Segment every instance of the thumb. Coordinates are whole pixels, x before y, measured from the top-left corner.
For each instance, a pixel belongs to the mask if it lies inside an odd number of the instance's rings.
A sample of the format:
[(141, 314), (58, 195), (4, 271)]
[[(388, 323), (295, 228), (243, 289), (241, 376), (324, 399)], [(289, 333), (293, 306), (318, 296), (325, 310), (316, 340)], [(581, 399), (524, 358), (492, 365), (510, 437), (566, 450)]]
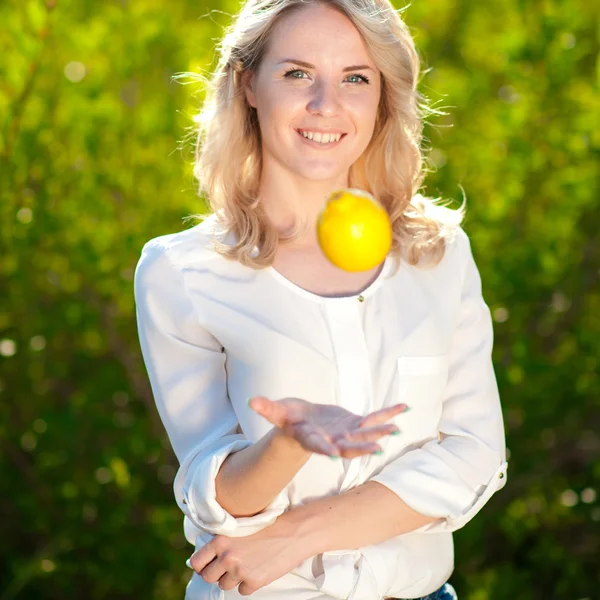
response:
[(285, 409), (278, 403), (270, 400), (264, 396), (254, 396), (248, 400), (249, 407), (256, 412), (278, 427), (283, 427), (285, 422), (287, 413)]

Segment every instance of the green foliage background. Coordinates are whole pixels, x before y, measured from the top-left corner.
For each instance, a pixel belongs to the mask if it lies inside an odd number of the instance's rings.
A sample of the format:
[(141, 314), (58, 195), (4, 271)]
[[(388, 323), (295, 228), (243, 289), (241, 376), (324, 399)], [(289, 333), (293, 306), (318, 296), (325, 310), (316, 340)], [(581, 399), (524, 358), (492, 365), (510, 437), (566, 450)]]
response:
[[(86, 598), (181, 600), (191, 572), (184, 564), (192, 550), (183, 537), (182, 516), (171, 493), (176, 464), (154, 406), (137, 341), (132, 285), (133, 272), (145, 240), (185, 228), (182, 218), (203, 208), (191, 173), (192, 145), (184, 139), (203, 94), (201, 88), (173, 81), (173, 74), (213, 67), (215, 43), (239, 4), (231, 0), (106, 0), (5, 0), (0, 3), (0, 520), (0, 600)], [(508, 483), (471, 523), (455, 534), (457, 565), (451, 579), (462, 600), (600, 599), (600, 436), (600, 258), (598, 184), (600, 136), (598, 84), (600, 80), (599, 41), (600, 4), (578, 0), (415, 0), (405, 13), (428, 71), (419, 88), (449, 115), (431, 119), (425, 130), (435, 171), (428, 176), (426, 194), (460, 200), (462, 184), (468, 197), (467, 230), (482, 274), (484, 294), (495, 318), (495, 363), (504, 406), (510, 462)]]

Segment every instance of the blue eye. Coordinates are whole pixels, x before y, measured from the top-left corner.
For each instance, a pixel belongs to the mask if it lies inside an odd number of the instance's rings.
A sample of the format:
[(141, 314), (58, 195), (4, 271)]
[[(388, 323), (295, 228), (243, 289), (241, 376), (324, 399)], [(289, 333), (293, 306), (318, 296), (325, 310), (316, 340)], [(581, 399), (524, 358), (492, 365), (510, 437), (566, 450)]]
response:
[[(298, 79), (302, 79), (302, 77), (296, 77), (290, 76), (294, 73), (300, 73), (307, 74), (305, 70), (299, 69), (292, 69), (287, 71), (284, 75), (284, 77), (289, 78)], [(361, 74), (352, 74), (347, 77), (355, 77), (360, 79), (363, 83), (368, 84), (370, 79), (366, 76)]]
[[(284, 77), (287, 77), (293, 73), (305, 73), (305, 72), (299, 69), (294, 69), (287, 71), (284, 75)], [(291, 78), (295, 78), (299, 79), (301, 78), (293, 77)]]
[(363, 82), (368, 83), (369, 83), (369, 79), (367, 76), (358, 74), (353, 74), (348, 77), (356, 77), (360, 79), (362, 79)]

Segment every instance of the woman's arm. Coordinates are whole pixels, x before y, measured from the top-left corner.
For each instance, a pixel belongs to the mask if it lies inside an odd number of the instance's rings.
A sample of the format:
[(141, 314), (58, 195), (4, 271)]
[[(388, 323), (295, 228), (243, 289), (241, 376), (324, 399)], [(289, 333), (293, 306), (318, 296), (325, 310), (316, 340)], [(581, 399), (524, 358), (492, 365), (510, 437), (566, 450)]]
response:
[(310, 457), (312, 453), (303, 448), (295, 439), (284, 435), (279, 428), (274, 427), (256, 443), (228, 456), (223, 463), (216, 477), (217, 502), (234, 517), (254, 516), (264, 510), (289, 483)]
[[(365, 417), (355, 415), (341, 407), (314, 404), (297, 398), (287, 398), (277, 402), (272, 402), (267, 406), (257, 407), (261, 414), (275, 426), (255, 444), (229, 456), (218, 473), (216, 491), (220, 504), (237, 517), (252, 516), (261, 511), (288, 485), (313, 452), (322, 453), (336, 448), (327, 438), (335, 439), (339, 450), (345, 458), (355, 458), (371, 450), (375, 438), (388, 434), (396, 427), (385, 422), (405, 409), (406, 405), (400, 404), (374, 412)], [(361, 427), (374, 430), (361, 440), (359, 436), (353, 441), (352, 436), (360, 433)], [(297, 424), (288, 427), (288, 419)]]
[[(134, 284), (138, 330), (142, 352), (158, 411), (180, 465), (173, 484), (177, 504), (189, 520), (199, 529), (210, 534), (237, 537), (250, 535), (272, 524), (290, 505), (286, 486), (303, 463), (304, 455), (292, 444), (280, 439), (276, 428), (254, 444), (239, 432), (239, 423), (227, 392), (226, 356), (223, 345), (203, 326), (204, 320), (186, 287), (185, 272), (178, 259), (185, 251), (178, 247), (187, 240), (182, 233), (155, 238), (145, 245), (135, 271)], [(220, 498), (240, 514), (252, 514), (252, 517), (235, 517), (219, 504)], [(195, 247), (198, 261), (202, 258), (202, 246)], [(243, 504), (227, 501), (238, 496), (243, 500)]]
[(306, 547), (305, 555), (310, 556), (329, 551), (353, 549), (376, 544), (411, 531), (438, 520), (438, 517), (430, 517), (417, 512), (404, 503), (395, 493), (379, 483), (369, 481), (340, 494), (316, 500), (304, 505), (293, 508), (279, 517), (272, 527), (297, 531), (296, 542)]
[(455, 241), (456, 257), (461, 261), (455, 268), (461, 284), (461, 295), (449, 352), (449, 370), (438, 425), (438, 439), (433, 439), (385, 464), (378, 472), (369, 477), (370, 481), (380, 483), (398, 495), (407, 504), (421, 513), (443, 517), (436, 522), (426, 525), (420, 531), (427, 533), (451, 532), (463, 527), (477, 514), (494, 493), (506, 485), (507, 475), (506, 444), (501, 403), (492, 359), (493, 337), (493, 325), (490, 311), (482, 295), (482, 281), (465, 231), (459, 227)]

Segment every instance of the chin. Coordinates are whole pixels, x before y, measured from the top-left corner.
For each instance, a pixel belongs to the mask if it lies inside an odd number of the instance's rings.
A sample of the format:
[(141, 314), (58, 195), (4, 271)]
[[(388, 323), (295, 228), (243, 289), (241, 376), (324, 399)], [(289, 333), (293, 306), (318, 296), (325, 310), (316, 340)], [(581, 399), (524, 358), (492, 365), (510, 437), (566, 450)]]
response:
[(307, 179), (314, 180), (325, 181), (338, 178), (343, 174), (347, 173), (351, 165), (340, 164), (339, 162), (327, 165), (320, 161), (313, 161), (305, 161), (301, 164), (292, 164), (288, 166), (290, 170)]
[(321, 173), (313, 171), (303, 172), (297, 172), (301, 177), (309, 181), (320, 182), (324, 183), (338, 180), (347, 172), (342, 173), (336, 170), (335, 172), (328, 172), (330, 173), (323, 172)]

